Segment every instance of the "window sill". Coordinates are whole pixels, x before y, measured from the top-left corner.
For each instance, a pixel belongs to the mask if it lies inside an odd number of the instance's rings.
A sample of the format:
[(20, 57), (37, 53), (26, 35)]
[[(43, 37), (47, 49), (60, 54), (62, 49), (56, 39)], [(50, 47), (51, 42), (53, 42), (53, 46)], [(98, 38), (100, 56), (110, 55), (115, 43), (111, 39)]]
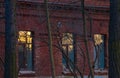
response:
[(35, 76), (35, 71), (34, 71), (22, 70), (24, 71), (19, 71), (18, 77), (19, 76), (21, 77), (24, 76), (30, 77), (33, 76), (31, 77)]
[(65, 71), (65, 69), (62, 73), (63, 75), (68, 76), (72, 76), (73, 75), (69, 70)]
[(98, 70), (94, 70), (95, 74), (98, 75), (108, 75), (108, 70), (106, 69), (101, 69), (103, 70), (99, 69)]

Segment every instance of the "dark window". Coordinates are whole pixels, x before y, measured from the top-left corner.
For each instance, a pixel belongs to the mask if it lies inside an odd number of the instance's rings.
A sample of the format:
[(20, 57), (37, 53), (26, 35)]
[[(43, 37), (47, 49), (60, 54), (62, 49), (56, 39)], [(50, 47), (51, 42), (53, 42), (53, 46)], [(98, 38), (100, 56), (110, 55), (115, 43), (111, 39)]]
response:
[(32, 70), (33, 68), (33, 42), (32, 33), (29, 31), (19, 31), (18, 44), (18, 60), (19, 70)]

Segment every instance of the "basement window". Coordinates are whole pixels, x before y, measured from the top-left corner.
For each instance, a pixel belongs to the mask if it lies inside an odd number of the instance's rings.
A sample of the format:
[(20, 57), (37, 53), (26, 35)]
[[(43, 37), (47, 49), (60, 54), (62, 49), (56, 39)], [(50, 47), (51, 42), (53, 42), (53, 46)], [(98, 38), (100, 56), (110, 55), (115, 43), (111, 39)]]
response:
[(30, 31), (19, 31), (18, 35), (19, 33), (18, 40), (18, 62), (19, 70), (22, 71), (27, 71), (25, 70), (29, 71), (33, 70), (33, 41), (32, 32)]

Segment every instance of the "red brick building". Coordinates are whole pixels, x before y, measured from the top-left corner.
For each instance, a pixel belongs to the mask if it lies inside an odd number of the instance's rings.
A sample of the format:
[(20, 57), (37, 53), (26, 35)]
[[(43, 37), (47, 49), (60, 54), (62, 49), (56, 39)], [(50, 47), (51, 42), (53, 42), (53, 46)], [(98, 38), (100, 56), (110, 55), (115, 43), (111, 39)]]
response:
[[(83, 23), (82, 19), (81, 2), (76, 0), (77, 1), (69, 0), (49, 0), (49, 4), (50, 20), (53, 42), (53, 53), (55, 66), (55, 70), (56, 76), (60, 76), (64, 74), (68, 73), (72, 75), (68, 69), (74, 70), (74, 65), (79, 68), (80, 71), (85, 75), (89, 73), (89, 69), (87, 59), (85, 46), (84, 37)], [(33, 76), (37, 77), (44, 76), (51, 76), (51, 66), (49, 53), (48, 44), (48, 38), (46, 17), (46, 13), (45, 9), (44, 0), (18, 0), (17, 5), (17, 9), (16, 24), (18, 33), (17, 49), (16, 54), (17, 52), (17, 64), (19, 72), (18, 76)], [(108, 65), (108, 36), (109, 14), (109, 0), (85, 0), (85, 14), (87, 33), (88, 50), (89, 52), (91, 61), (95, 71), (95, 74), (105, 74), (107, 73)], [(4, 52), (5, 52), (4, 48), (5, 42), (4, 33), (5, 27), (4, 10), (3, 5), (4, 7), (4, 2), (1, 1), (0, 12), (0, 57), (3, 61), (4, 59)], [(1, 77), (0, 78), (2, 78), (4, 69), (3, 68), (2, 64), (0, 64), (0, 73)], [(69, 63), (70, 61), (70, 59), (73, 64)], [(75, 67), (75, 71), (77, 71), (78, 73), (78, 71)], [(66, 57), (69, 57), (69, 61)], [(67, 60), (64, 59), (66, 58)]]

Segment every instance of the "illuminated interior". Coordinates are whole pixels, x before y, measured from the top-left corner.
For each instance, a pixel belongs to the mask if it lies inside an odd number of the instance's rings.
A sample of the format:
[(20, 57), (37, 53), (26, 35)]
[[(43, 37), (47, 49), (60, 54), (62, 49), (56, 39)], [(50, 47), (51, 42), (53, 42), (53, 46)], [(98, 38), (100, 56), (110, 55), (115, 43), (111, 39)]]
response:
[(33, 65), (32, 58), (33, 54), (32, 56), (33, 51), (32, 48), (33, 50), (32, 45), (32, 33), (29, 31), (19, 31), (18, 34), (18, 63), (20, 70), (23, 70), (21, 71), (26, 70), (32, 70)]
[(95, 45), (101, 45), (99, 44), (103, 43), (102, 35), (98, 34), (95, 34), (94, 37)]
[(66, 46), (68, 46), (68, 50), (69, 52), (73, 50), (73, 35), (70, 33), (64, 33), (63, 35), (62, 42), (64, 51), (65, 49), (66, 51)]
[(18, 40), (19, 43), (25, 43), (27, 48), (32, 48), (32, 41), (31, 32), (29, 31), (19, 31), (19, 35)]

